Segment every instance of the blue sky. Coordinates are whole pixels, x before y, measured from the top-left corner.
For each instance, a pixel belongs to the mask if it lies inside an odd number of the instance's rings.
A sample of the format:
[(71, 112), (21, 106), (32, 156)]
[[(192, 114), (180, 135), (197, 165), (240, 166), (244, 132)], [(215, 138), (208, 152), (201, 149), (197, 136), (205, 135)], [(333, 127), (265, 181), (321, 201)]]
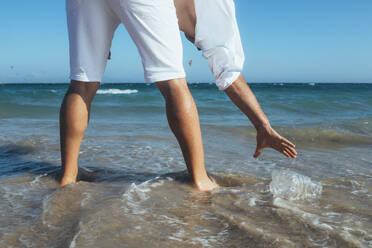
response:
[[(249, 82), (372, 82), (372, 0), (314, 0), (308, 1), (290, 0), (235, 0), (238, 21), (246, 57), (243, 74)], [(16, 1), (3, 1), (0, 10), (0, 82), (68, 82), (69, 66), (67, 33), (64, 0), (20, 0)], [(134, 45), (124, 28), (120, 26), (115, 35), (112, 48), (113, 56), (106, 70), (103, 82), (144, 82), (140, 58)], [(184, 59), (188, 82), (212, 82), (213, 78), (205, 60), (197, 50), (184, 39)], [(194, 60), (191, 67), (187, 65), (189, 60)]]

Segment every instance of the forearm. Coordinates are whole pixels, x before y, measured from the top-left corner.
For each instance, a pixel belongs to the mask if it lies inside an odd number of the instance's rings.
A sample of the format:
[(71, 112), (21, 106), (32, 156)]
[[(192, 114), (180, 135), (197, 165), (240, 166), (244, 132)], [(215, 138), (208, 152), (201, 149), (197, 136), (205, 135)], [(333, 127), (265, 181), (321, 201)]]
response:
[(250, 89), (242, 75), (240, 75), (238, 79), (230, 86), (225, 90), (225, 92), (239, 109), (247, 116), (257, 130), (261, 127), (270, 126), (269, 120), (268, 119), (261, 108), (254, 94)]

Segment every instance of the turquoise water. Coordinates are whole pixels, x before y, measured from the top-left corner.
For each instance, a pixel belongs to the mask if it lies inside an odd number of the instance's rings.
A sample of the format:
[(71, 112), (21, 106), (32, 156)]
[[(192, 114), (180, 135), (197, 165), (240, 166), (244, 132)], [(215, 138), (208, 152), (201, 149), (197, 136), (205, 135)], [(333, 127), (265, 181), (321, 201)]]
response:
[[(336, 125), (344, 121), (361, 120), (372, 117), (372, 97), (372, 84), (253, 84), (251, 85), (261, 104), (273, 123), (283, 126), (323, 124), (328, 125)], [(161, 117), (156, 114), (163, 114), (163, 99), (154, 85), (136, 84), (102, 84), (94, 103), (94, 112), (98, 118), (111, 116), (125, 120), (127, 116), (141, 120), (141, 114), (153, 113), (157, 120), (161, 121)], [(7, 84), (0, 84), (0, 118), (37, 118), (52, 119), (56, 116), (55, 109), (59, 108), (60, 102), (68, 86), (67, 84)], [(229, 125), (246, 125), (246, 120), (230, 102), (223, 92), (217, 90), (215, 86), (210, 84), (191, 84), (190, 88), (196, 100), (203, 123), (210, 123), (218, 125), (224, 124), (227, 119)], [(125, 111), (125, 116), (114, 116), (114, 114)]]
[[(163, 98), (154, 85), (140, 84), (103, 84), (93, 102), (90, 124), (81, 148), (79, 183), (59, 189), (56, 180), (60, 167), (58, 116), (59, 107), (68, 85), (64, 84), (0, 84), (0, 247), (252, 247), (372, 247), (372, 153), (372, 84), (254, 84), (250, 85), (275, 129), (296, 144), (299, 154), (297, 160), (290, 160), (273, 150), (266, 150), (259, 160), (251, 158), (255, 147), (255, 131), (245, 116), (234, 106), (226, 95), (211, 84), (193, 84), (189, 86), (197, 104), (201, 122), (208, 172), (224, 187), (210, 194), (197, 193), (189, 183), (183, 160), (175, 139), (169, 130), (165, 114)], [(279, 193), (289, 189), (295, 189), (297, 199), (286, 197), (290, 192)], [(305, 192), (317, 184), (317, 193)]]

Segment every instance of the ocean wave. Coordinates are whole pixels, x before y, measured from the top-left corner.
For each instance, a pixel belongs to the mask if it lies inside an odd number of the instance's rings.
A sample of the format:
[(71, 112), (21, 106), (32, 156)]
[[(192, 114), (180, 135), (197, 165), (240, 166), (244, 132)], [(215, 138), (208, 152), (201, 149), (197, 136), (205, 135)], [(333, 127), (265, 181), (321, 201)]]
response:
[(133, 94), (138, 93), (138, 90), (134, 89), (135, 90), (127, 89), (123, 90), (117, 89), (101, 89), (103, 90), (99, 90), (98, 89), (97, 94), (110, 94), (114, 95), (127, 94)]

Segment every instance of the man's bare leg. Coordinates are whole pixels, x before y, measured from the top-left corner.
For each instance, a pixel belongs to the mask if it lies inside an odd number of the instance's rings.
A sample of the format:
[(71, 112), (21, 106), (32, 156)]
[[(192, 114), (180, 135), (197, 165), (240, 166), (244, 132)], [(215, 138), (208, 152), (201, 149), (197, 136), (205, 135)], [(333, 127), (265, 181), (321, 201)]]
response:
[(219, 186), (209, 178), (206, 172), (204, 162), (204, 154), (199, 119), (197, 109), (188, 87), (185, 79), (176, 79), (155, 83), (164, 97), (166, 102), (166, 110), (169, 126), (176, 137), (181, 148), (187, 168), (197, 188), (201, 191), (210, 191)]
[(289, 141), (278, 134), (271, 126), (268, 119), (262, 110), (254, 94), (250, 89), (242, 75), (240, 75), (238, 79), (230, 86), (225, 90), (225, 92), (239, 109), (246, 115), (255, 127), (257, 131), (257, 146), (253, 157), (258, 157), (262, 153), (263, 149), (269, 147), (274, 149), (282, 153), (286, 156), (290, 158), (296, 158), (297, 153), (295, 150), (295, 145)]
[(61, 151), (62, 173), (60, 184), (62, 186), (76, 182), (78, 171), (78, 157), (83, 136), (88, 124), (91, 103), (100, 84), (99, 82), (81, 82), (72, 80), (68, 90), (63, 100), (60, 111), (60, 145)]

